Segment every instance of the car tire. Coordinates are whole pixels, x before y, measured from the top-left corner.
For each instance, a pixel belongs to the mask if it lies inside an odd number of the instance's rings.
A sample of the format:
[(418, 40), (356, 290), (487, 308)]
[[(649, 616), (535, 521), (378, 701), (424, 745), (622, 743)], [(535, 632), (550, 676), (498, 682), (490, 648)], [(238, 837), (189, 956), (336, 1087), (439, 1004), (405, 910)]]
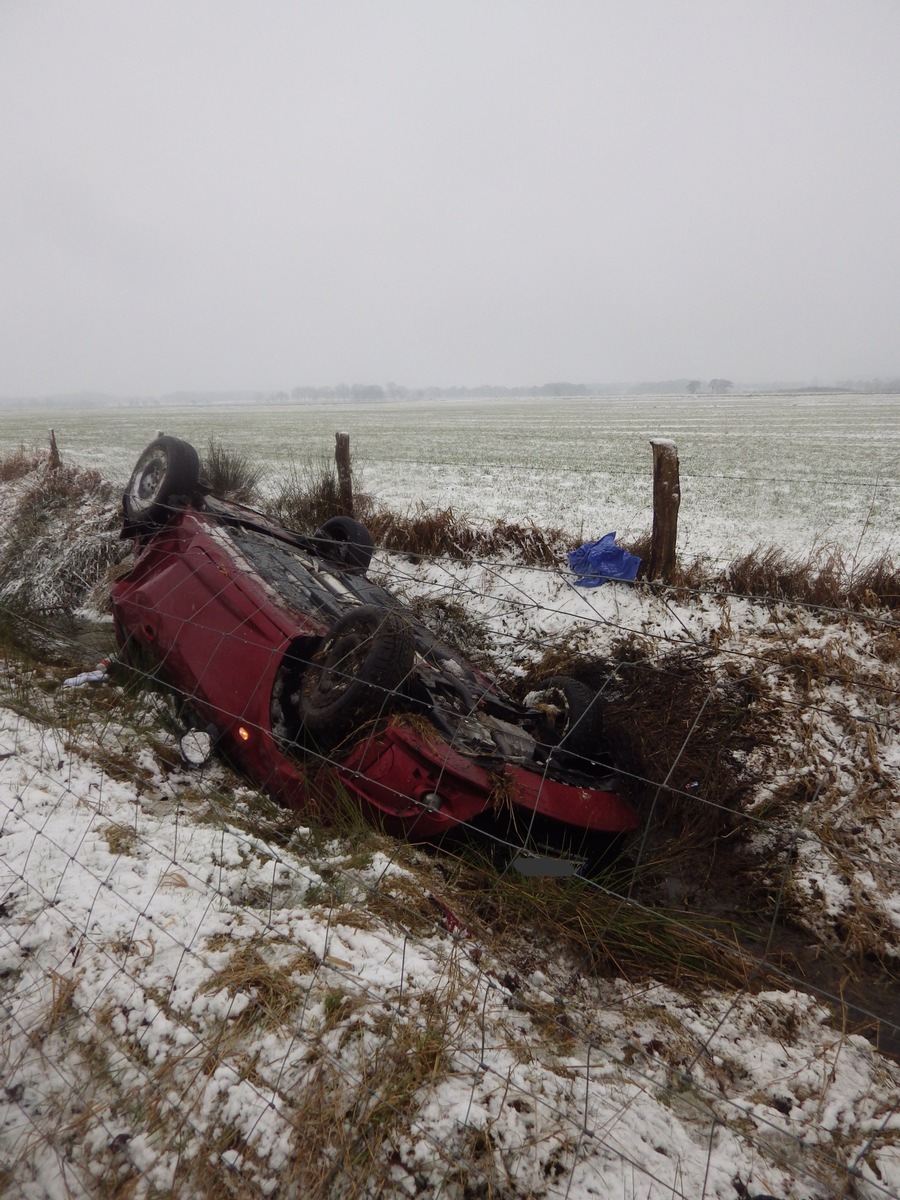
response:
[(170, 514), (176, 497), (188, 498), (196, 492), (200, 473), (199, 457), (194, 447), (187, 442), (173, 437), (161, 436), (147, 447), (137, 461), (123, 495), (123, 509), (127, 521), (138, 526), (163, 524)]
[(572, 760), (580, 758), (597, 759), (600, 755), (603, 732), (603, 720), (602, 703), (598, 694), (585, 685), (567, 676), (555, 676), (541, 682), (529, 698), (529, 702), (543, 710), (538, 739), (552, 750), (552, 755), (560, 765), (573, 765)]
[(368, 568), (373, 554), (374, 544), (371, 534), (363, 524), (350, 517), (336, 516), (326, 520), (314, 535), (316, 551), (319, 555), (337, 563), (344, 567), (358, 569), (364, 573)]
[(354, 609), (339, 619), (311, 659), (301, 681), (299, 703), (303, 729), (319, 745), (336, 745), (363, 722), (385, 714), (394, 704), (397, 691), (411, 671), (416, 652), (413, 631), (400, 614), (374, 605), (366, 605)]

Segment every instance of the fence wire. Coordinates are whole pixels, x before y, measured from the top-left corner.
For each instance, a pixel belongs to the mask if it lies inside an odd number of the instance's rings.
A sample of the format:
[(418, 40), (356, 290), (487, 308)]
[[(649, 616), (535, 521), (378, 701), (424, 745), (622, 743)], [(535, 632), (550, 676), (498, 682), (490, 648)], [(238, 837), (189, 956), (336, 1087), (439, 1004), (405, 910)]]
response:
[[(90, 693), (51, 694), (48, 671), (25, 666), (10, 652), (2, 682), (0, 853), (2, 857), (0, 996), (3, 1006), (0, 1178), (12, 1195), (246, 1195), (641, 1196), (752, 1195), (775, 1187), (796, 1195), (900, 1195), (895, 1155), (897, 1072), (846, 1029), (830, 1030), (804, 999), (811, 993), (853, 1022), (900, 1033), (892, 1015), (815, 985), (770, 957), (784, 894), (815, 810), (848, 741), (845, 729), (816, 773), (796, 767), (807, 798), (793, 821), (728, 807), (731, 838), (786, 837), (766, 946), (759, 954), (650, 901), (641, 893), (648, 832), (661, 797), (687, 802), (699, 813), (728, 806), (673, 783), (676, 767), (703, 719), (704, 700), (661, 778), (631, 771), (626, 784), (654, 795), (625, 877), (611, 873), (576, 880), (584, 899), (607, 915), (580, 955), (559, 951), (556, 921), (536, 899), (528, 944), (543, 951), (541, 963), (524, 979), (521, 934), (492, 935), (491, 924), (515, 882), (512, 863), (521, 842), (511, 832), (471, 827), (496, 860), (475, 898), (454, 892), (467, 877), (465, 851), (445, 849), (424, 859), (401, 838), (367, 843), (359, 825), (321, 827), (315, 773), (351, 775), (341, 748), (304, 750), (311, 786), (304, 826), (281, 826), (255, 794), (217, 766), (195, 775), (158, 762), (173, 738), (144, 696), (123, 701), (124, 713), (95, 712)], [(609, 927), (623, 911), (731, 958), (743, 985), (684, 993), (645, 974), (623, 981), (608, 960), (595, 971)], [(896, 733), (895, 688), (872, 679), (863, 685), (883, 714), (849, 713), (843, 700), (780, 695), (779, 703), (807, 715)], [(710, 653), (683, 624), (683, 637), (614, 621), (585, 598), (586, 622), (622, 636)], [(748, 1037), (762, 1012), (781, 1055), (756, 1074), (721, 1050)], [(494, 605), (554, 620), (572, 613), (529, 597), (518, 575), (494, 564), (479, 564), (508, 590)], [(797, 681), (794, 664), (716, 646), (718, 660), (747, 660), (787, 690)], [(899, 870), (886, 844), (883, 854), (842, 852), (855, 871)], [(373, 744), (398, 697), (392, 686), (362, 736)], [(435, 562), (446, 577), (428, 586), (457, 601), (469, 584)], [(130, 714), (149, 724), (150, 757), (126, 721)], [(414, 586), (420, 577), (392, 555), (393, 579)], [(789, 1112), (809, 1104), (821, 1120), (794, 1127)], [(263, 737), (244, 709), (224, 714)], [(673, 664), (648, 661), (639, 670), (672, 676)], [(178, 897), (200, 897), (187, 924)], [(659, 1107), (673, 1114), (667, 1133), (659, 1131)], [(222, 634), (194, 616), (192, 631)], [(825, 671), (820, 682), (830, 688), (845, 677)], [(803, 1097), (787, 1082), (803, 1077)]]

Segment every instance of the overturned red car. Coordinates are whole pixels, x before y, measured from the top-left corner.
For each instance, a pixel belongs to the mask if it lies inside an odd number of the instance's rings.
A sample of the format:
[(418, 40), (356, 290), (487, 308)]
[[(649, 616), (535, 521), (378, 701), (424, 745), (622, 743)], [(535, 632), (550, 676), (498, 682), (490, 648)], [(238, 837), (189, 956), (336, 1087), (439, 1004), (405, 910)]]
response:
[(465, 831), (507, 848), (516, 867), (528, 874), (563, 874), (583, 869), (607, 852), (612, 839), (637, 826), (636, 815), (620, 796), (603, 758), (601, 702), (591, 690), (569, 678), (554, 676), (518, 704), (415, 617), (394, 595), (367, 577), (374, 546), (366, 527), (347, 517), (333, 517), (311, 536), (285, 528), (256, 510), (214, 497), (201, 480), (199, 457), (190, 443), (161, 435), (140, 456), (123, 496), (123, 536), (134, 538), (134, 566), (111, 584), (116, 637), (123, 661), (154, 676), (170, 690), (200, 762), (205, 737), (278, 801), (297, 809), (323, 809), (342, 792), (392, 833), (423, 841)]

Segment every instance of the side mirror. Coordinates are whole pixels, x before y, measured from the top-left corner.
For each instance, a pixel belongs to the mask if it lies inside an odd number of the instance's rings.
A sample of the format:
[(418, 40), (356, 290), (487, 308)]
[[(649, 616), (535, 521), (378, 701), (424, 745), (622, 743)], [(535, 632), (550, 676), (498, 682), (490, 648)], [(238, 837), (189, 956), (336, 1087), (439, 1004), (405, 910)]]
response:
[(195, 729), (187, 732), (179, 739), (179, 748), (182, 759), (189, 766), (198, 768), (207, 764), (212, 756), (213, 740), (209, 732)]

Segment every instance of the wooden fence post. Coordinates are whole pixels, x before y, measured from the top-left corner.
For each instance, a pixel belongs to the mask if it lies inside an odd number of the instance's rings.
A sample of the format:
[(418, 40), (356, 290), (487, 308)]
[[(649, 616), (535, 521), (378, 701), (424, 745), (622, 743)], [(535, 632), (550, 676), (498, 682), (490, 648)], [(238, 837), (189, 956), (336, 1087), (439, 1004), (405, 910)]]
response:
[(350, 451), (350, 437), (348, 433), (338, 432), (334, 435), (336, 440), (335, 459), (337, 470), (339, 490), (339, 505), (343, 515), (353, 517), (353, 499)]
[(51, 428), (49, 431), (50, 445), (49, 466), (51, 470), (58, 470), (61, 466), (61, 461), (55, 436), (55, 431)]
[(676, 444), (668, 439), (651, 439), (653, 458), (653, 516), (650, 555), (647, 574), (649, 579), (668, 579), (674, 569), (676, 560), (677, 520), (680, 501), (679, 463)]

